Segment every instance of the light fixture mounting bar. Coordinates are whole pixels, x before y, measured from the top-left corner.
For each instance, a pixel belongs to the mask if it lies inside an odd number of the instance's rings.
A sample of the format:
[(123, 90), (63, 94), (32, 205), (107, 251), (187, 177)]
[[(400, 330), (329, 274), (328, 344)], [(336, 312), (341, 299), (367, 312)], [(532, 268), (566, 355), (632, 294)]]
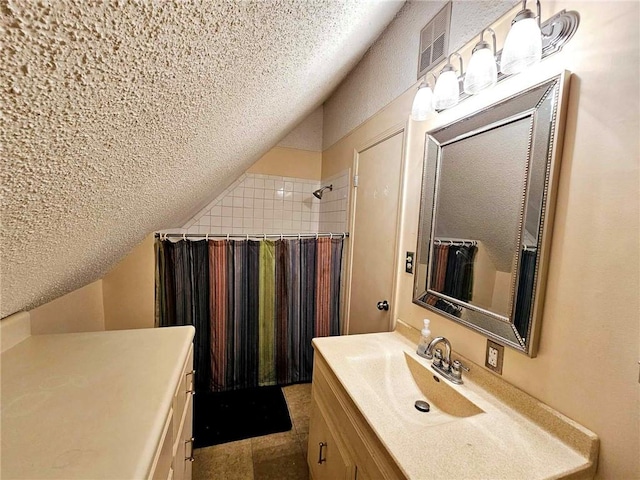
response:
[(580, 19), (578, 12), (562, 10), (547, 20), (541, 25), (542, 39), (542, 59), (561, 50), (564, 45), (571, 39), (577, 30)]

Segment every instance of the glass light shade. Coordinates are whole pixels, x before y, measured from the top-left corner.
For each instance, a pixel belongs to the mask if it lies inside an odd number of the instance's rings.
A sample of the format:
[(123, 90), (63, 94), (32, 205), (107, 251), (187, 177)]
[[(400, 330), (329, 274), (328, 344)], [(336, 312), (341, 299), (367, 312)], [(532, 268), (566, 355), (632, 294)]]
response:
[(448, 71), (443, 71), (439, 76), (436, 83), (433, 94), (434, 96), (433, 104), (435, 109), (440, 110), (449, 108), (454, 106), (458, 103), (460, 90), (457, 76), (455, 70), (450, 70)]
[(420, 86), (414, 98), (412, 107), (411, 116), (414, 121), (424, 121), (431, 115), (435, 113), (433, 107), (432, 100), (433, 102), (433, 93), (431, 89), (428, 85), (425, 84)]
[(512, 26), (506, 38), (501, 58), (501, 72), (505, 74), (515, 74), (520, 72), (530, 66), (540, 62), (542, 54), (542, 37), (540, 29), (535, 18), (525, 18), (515, 22)]
[(487, 46), (486, 48), (480, 48), (474, 52), (469, 62), (463, 85), (465, 93), (476, 94), (484, 89), (492, 86), (497, 83), (497, 65), (491, 49)]

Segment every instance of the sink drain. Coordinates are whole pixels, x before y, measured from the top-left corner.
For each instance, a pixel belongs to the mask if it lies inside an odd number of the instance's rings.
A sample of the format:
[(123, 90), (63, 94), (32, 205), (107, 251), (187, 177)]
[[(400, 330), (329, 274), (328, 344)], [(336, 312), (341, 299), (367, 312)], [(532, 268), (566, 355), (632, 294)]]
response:
[(415, 403), (415, 408), (420, 411), (423, 412), (429, 412), (430, 410), (430, 406), (428, 402), (421, 400), (417, 400)]

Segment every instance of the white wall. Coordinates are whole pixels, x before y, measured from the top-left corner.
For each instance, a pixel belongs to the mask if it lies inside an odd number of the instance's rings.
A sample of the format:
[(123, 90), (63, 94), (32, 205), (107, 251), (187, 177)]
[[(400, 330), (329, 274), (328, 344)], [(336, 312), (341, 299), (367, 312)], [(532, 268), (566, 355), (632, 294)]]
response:
[[(324, 105), (323, 148), (326, 149), (388, 104), (416, 82), (420, 31), (440, 10), (447, 3), (444, 1), (408, 1), (398, 14), (395, 19), (377, 40), (360, 62), (332, 94)], [(450, 52), (456, 51), (469, 40), (519, 2), (515, 0), (498, 0), (466, 1), (454, 0), (452, 7), (450, 38)]]

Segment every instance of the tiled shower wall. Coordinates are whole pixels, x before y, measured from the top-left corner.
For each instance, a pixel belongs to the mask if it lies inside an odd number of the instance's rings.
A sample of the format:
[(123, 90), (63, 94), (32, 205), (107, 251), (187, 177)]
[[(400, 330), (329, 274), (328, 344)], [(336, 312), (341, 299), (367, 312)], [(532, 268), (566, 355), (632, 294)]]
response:
[(320, 207), (319, 202), (311, 193), (319, 187), (319, 182), (314, 180), (247, 173), (243, 175), (212, 202), (194, 217), (190, 222), (183, 226), (187, 233), (234, 234), (253, 234), (304, 233), (317, 231)]
[(349, 169), (334, 176), (323, 180), (321, 185), (333, 185), (333, 191), (325, 190), (320, 204), (319, 227), (321, 232), (348, 232), (347, 219), (349, 192)]
[[(181, 228), (161, 230), (167, 233), (203, 234), (217, 235), (286, 234), (326, 232), (342, 233), (347, 231), (346, 223), (348, 203), (348, 171), (321, 182), (315, 180), (248, 173), (244, 174)], [(315, 198), (312, 193), (322, 185), (334, 184), (333, 191), (325, 190), (322, 200)]]

